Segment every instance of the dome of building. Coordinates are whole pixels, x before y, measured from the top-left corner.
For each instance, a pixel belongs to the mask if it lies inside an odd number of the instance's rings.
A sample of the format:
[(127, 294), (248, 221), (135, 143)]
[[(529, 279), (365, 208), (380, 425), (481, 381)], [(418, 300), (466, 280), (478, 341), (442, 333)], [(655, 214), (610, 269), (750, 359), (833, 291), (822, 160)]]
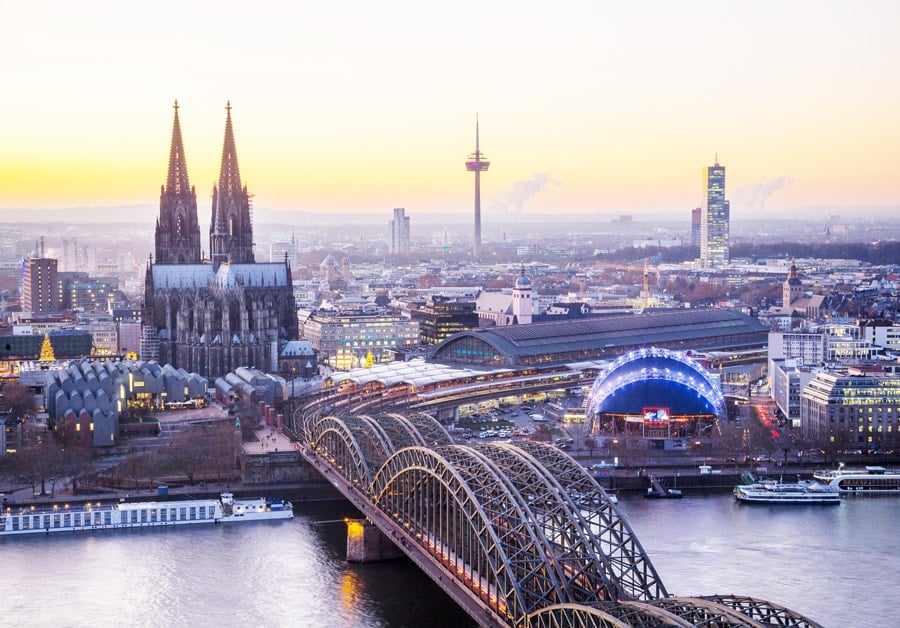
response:
[(798, 270), (794, 261), (792, 261), (789, 271), (788, 276), (786, 280), (788, 284), (798, 286), (802, 283), (799, 276)]
[(591, 414), (610, 414), (640, 416), (649, 408), (665, 408), (671, 416), (689, 416), (708, 415), (725, 417), (724, 398), (718, 386), (698, 363), (681, 353), (660, 349), (642, 349), (623, 356), (615, 361), (596, 378), (590, 394), (588, 409)]
[(515, 288), (522, 289), (531, 289), (531, 283), (529, 279), (525, 274), (524, 268), (520, 272), (520, 273), (515, 282)]

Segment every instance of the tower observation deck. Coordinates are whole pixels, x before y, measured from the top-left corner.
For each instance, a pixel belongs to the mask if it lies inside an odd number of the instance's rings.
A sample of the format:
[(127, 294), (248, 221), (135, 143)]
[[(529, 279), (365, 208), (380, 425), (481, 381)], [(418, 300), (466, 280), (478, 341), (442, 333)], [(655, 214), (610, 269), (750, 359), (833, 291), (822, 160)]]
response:
[(466, 165), (467, 171), (475, 172), (474, 225), (473, 254), (473, 260), (479, 259), (481, 250), (481, 210), (480, 187), (480, 172), (489, 170), (490, 162), (486, 160), (480, 150), (479, 139), (479, 127), (478, 118), (476, 115), (476, 145), (475, 152), (469, 155)]

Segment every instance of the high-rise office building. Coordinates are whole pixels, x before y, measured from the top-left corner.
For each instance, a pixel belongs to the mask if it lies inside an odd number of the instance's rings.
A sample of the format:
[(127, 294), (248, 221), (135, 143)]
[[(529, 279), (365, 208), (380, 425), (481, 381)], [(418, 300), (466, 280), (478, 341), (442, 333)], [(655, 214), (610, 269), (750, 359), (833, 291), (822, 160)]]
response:
[(699, 246), (700, 244), (701, 221), (702, 209), (699, 207), (691, 210), (691, 246)]
[(395, 208), (393, 211), (393, 218), (390, 222), (390, 254), (400, 254), (408, 252), (410, 247), (410, 218), (405, 215), (405, 208)]
[(59, 312), (59, 295), (58, 260), (36, 256), (25, 259), (24, 264), (24, 270), (22, 296), (22, 306), (25, 311), (36, 313)]
[(278, 262), (287, 259), (290, 264), (296, 265), (297, 261), (297, 255), (299, 251), (299, 245), (293, 233), (292, 232), (289, 239), (285, 236), (277, 236), (270, 242), (269, 249), (269, 262)]
[(706, 196), (706, 201), (702, 209), (700, 229), (700, 258), (701, 266), (707, 268), (720, 268), (728, 263), (729, 255), (730, 202), (725, 199), (725, 167), (720, 165), (716, 159), (715, 165), (707, 167), (705, 180)]

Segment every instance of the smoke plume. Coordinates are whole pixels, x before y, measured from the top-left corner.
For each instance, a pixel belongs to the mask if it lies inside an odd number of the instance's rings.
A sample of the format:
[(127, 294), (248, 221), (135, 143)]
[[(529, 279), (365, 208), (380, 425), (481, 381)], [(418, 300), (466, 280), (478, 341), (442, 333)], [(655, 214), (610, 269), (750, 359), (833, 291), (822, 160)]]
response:
[(550, 185), (558, 185), (562, 184), (548, 173), (535, 173), (531, 178), (513, 183), (510, 187), (496, 195), (492, 200), (490, 206), (492, 210), (499, 212), (513, 212), (517, 214), (522, 213), (525, 202), (535, 195), (544, 191)]
[(793, 179), (785, 176), (781, 176), (773, 179), (764, 180), (752, 185), (742, 187), (735, 190), (733, 197), (733, 202), (736, 208), (753, 212), (764, 212), (766, 209), (766, 203), (769, 198), (782, 188), (792, 183)]

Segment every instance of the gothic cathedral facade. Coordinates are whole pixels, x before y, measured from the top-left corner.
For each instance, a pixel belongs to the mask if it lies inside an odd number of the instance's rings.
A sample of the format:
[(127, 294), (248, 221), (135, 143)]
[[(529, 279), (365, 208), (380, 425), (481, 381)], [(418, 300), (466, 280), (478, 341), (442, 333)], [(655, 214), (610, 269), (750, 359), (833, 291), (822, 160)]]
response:
[(142, 321), (141, 358), (199, 373), (211, 382), (240, 367), (254, 367), (265, 372), (276, 372), (278, 351), (283, 343), (297, 338), (298, 327), (289, 262), (256, 263), (254, 256), (250, 197), (240, 178), (229, 103), (219, 179), (212, 192), (212, 212), (209, 235), (210, 259), (202, 259), (195, 189), (189, 183), (176, 101), (167, 180), (161, 191), (159, 216), (156, 223), (155, 254), (147, 266)]

